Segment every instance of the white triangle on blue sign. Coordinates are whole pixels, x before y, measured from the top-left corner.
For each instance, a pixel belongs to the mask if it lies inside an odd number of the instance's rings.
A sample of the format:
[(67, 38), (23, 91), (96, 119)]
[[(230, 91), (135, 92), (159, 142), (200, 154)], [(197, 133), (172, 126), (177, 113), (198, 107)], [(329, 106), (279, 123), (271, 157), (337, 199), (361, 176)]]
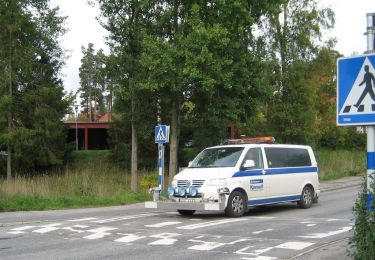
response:
[[(364, 79), (365, 71), (365, 66), (367, 65), (371, 74), (375, 76), (375, 70), (373, 66), (367, 57), (366, 58), (351, 89), (349, 94), (346, 99), (344, 104), (341, 109), (339, 113), (340, 114), (350, 115), (357, 114), (374, 113), (372, 106), (375, 102), (370, 96), (370, 94), (367, 94), (359, 105), (363, 105), (362, 110), (355, 106), (359, 100), (366, 87), (366, 82), (360, 86)], [(373, 90), (375, 93), (375, 83), (372, 81)]]
[(164, 141), (166, 139), (165, 135), (163, 131), (163, 128), (161, 127), (159, 127), (159, 131), (156, 137), (156, 140), (159, 141)]

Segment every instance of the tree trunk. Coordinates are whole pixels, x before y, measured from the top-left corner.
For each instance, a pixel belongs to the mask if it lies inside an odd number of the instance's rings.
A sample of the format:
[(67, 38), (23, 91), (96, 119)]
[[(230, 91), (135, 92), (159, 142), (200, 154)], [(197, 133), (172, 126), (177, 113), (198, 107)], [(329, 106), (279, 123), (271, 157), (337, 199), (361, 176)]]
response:
[[(12, 155), (12, 151), (11, 146), (8, 142), (7, 149), (7, 181), (10, 181), (12, 178)], [(12, 97), (12, 57), (10, 57), (9, 64), (9, 77), (8, 94), (11, 99)], [(12, 126), (12, 110), (11, 112), (12, 107), (12, 105), (9, 109), (8, 114), (8, 134), (12, 133), (11, 132)]]
[[(174, 99), (172, 103), (171, 113), (172, 119), (171, 117), (170, 136), (170, 145), (169, 168), (169, 179), (168, 181), (170, 184), (174, 177), (177, 173), (178, 161), (178, 152), (179, 130), (179, 100), (178, 93), (174, 93)], [(174, 32), (172, 33), (174, 37), (175, 44), (177, 44), (176, 37), (178, 34), (179, 25), (178, 23), (179, 11), (178, 13), (179, 1), (175, 0), (173, 2), (173, 15), (174, 13), (173, 22)]]
[(94, 103), (93, 107), (94, 107), (93, 117), (93, 121), (96, 122), (97, 118), (97, 110), (96, 103), (97, 99), (96, 94), (96, 87), (94, 90)]
[[(12, 77), (12, 73), (13, 65), (12, 67), (13, 50), (11, 46), (9, 52), (9, 53), (8, 74), (9, 72), (8, 93), (10, 99), (11, 101), (13, 93), (12, 88), (12, 81), (13, 81)], [(10, 181), (12, 178), (12, 148), (8, 140), (7, 149), (7, 181)], [(11, 105), (8, 111), (7, 122), (8, 130), (8, 134), (10, 134), (12, 129), (12, 116), (13, 118), (12, 111), (12, 107)], [(12, 43), (12, 33), (10, 30), (9, 35), (9, 43)]]
[(136, 192), (137, 190), (138, 184), (137, 159), (138, 140), (137, 139), (137, 130), (135, 124), (134, 116), (135, 110), (135, 101), (133, 100), (132, 99), (131, 104), (132, 116), (133, 118), (131, 122), (132, 140), (131, 160), (131, 191)]
[(178, 150), (179, 134), (180, 130), (179, 125), (179, 101), (178, 99), (173, 101), (171, 115), (172, 113), (170, 132), (171, 130), (170, 143), (170, 148), (169, 169), (169, 183), (172, 181), (173, 177), (177, 174), (178, 160)]

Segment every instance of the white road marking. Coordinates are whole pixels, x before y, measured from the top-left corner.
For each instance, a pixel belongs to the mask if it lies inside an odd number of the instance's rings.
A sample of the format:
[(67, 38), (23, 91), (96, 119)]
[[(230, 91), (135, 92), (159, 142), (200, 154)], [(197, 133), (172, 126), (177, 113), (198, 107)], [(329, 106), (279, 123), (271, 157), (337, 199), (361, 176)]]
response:
[(259, 255), (269, 251), (273, 249), (275, 247), (266, 247), (268, 248), (258, 249), (254, 250), (252, 254), (257, 255)]
[(178, 241), (178, 240), (174, 238), (181, 235), (182, 234), (174, 233), (160, 233), (162, 234), (158, 234), (150, 236), (150, 237), (155, 238), (160, 238), (160, 239), (150, 243), (147, 245), (172, 245)]
[(62, 227), (56, 227), (62, 225), (62, 223), (52, 223), (54, 224), (43, 225), (41, 226), (45, 228), (43, 228), (32, 231), (32, 232), (39, 233), (46, 233), (60, 229)]
[(264, 232), (274, 231), (272, 230), (274, 229), (265, 229), (267, 230), (263, 230), (252, 232), (252, 234), (260, 234)]
[(352, 227), (344, 227), (336, 231), (333, 231), (325, 233), (316, 233), (309, 235), (303, 236), (299, 236), (297, 237), (306, 238), (324, 238), (335, 235), (342, 233), (348, 232), (348, 231), (352, 229)]
[(277, 218), (275, 217), (262, 216), (258, 216), (256, 217), (252, 217), (249, 219), (256, 219), (267, 220), (271, 220)]
[(258, 256), (253, 258), (245, 257), (241, 258), (241, 259), (248, 260), (275, 260), (279, 258), (276, 257), (262, 256)]
[(297, 250), (301, 250), (310, 246), (314, 245), (314, 243), (306, 242), (287, 242), (282, 244), (281, 244), (271, 247), (262, 248), (258, 249), (254, 249), (254, 246), (248, 246), (241, 249), (233, 253), (237, 254), (250, 256), (250, 258), (241, 258), (244, 259), (278, 259), (276, 258), (265, 256), (260, 256), (260, 255), (269, 251), (273, 249), (282, 249)]
[(176, 237), (181, 235), (182, 234), (174, 233), (159, 233), (161, 234), (156, 234), (149, 237), (156, 238), (164, 239)]
[(232, 242), (227, 243), (227, 245), (233, 245), (237, 243), (248, 241), (251, 241), (253, 239), (249, 239), (245, 238), (243, 239), (239, 239)]
[(204, 251), (208, 251), (219, 247), (225, 245), (225, 243), (212, 242), (208, 242), (197, 240), (189, 240), (190, 242), (194, 242), (203, 243), (199, 245), (195, 245), (188, 248), (188, 249), (195, 250)]
[(275, 247), (276, 248), (288, 249), (295, 250), (301, 250), (312, 245), (314, 245), (314, 243), (306, 242), (287, 242), (282, 244), (281, 244)]
[(219, 225), (224, 224), (236, 222), (248, 220), (246, 219), (241, 218), (239, 219), (230, 219), (218, 220), (206, 222), (195, 224), (188, 225), (179, 227), (177, 227), (177, 229), (192, 230), (199, 229), (211, 226)]
[(177, 239), (160, 239), (158, 240), (157, 240), (148, 244), (149, 245), (172, 245), (178, 241)]
[(141, 236), (134, 234), (121, 234), (123, 235), (127, 235), (120, 238), (113, 241), (117, 242), (130, 243), (140, 239), (146, 238), (146, 236)]
[(98, 219), (94, 217), (86, 217), (88, 218), (73, 219), (67, 221), (73, 222), (77, 222), (90, 221)]
[(316, 226), (318, 224), (308, 224), (305, 226), (309, 227)]
[(98, 220), (90, 221), (94, 223), (99, 223), (101, 224), (106, 223), (119, 221), (132, 219), (136, 219), (146, 217), (159, 215), (160, 214), (152, 213), (149, 213), (145, 214), (131, 215), (127, 216), (111, 218), (102, 220)]
[(102, 238), (106, 236), (111, 235), (111, 233), (105, 231), (115, 230), (118, 228), (108, 227), (100, 227), (95, 229), (87, 230), (87, 232), (91, 232), (94, 233), (94, 234), (83, 237), (83, 238), (88, 239), (97, 239)]
[[(84, 229), (89, 227), (90, 226), (82, 225), (74, 225), (70, 227), (64, 227), (61, 229), (68, 230), (73, 232), (82, 233), (86, 231), (87, 230), (79, 230), (82, 229)], [(81, 228), (79, 229), (75, 229), (77, 228)]]
[(26, 230), (31, 229), (37, 227), (35, 226), (24, 226), (22, 227), (11, 229), (12, 230), (6, 233), (15, 234), (22, 234), (27, 233), (23, 231)]
[(157, 224), (149, 225), (145, 225), (145, 227), (149, 227), (158, 228), (167, 226), (176, 225), (181, 223), (183, 222), (176, 221), (174, 222), (162, 222)]

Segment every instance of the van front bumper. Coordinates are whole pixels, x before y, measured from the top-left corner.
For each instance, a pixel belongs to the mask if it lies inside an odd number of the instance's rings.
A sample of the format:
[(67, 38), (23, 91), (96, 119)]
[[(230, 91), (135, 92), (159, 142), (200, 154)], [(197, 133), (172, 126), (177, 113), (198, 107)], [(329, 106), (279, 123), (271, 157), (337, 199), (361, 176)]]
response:
[(225, 209), (225, 202), (188, 202), (190, 201), (182, 202), (170, 201), (166, 200), (168, 201), (149, 201), (145, 202), (145, 208), (156, 209), (177, 210), (195, 210), (202, 211), (213, 210), (220, 211)]

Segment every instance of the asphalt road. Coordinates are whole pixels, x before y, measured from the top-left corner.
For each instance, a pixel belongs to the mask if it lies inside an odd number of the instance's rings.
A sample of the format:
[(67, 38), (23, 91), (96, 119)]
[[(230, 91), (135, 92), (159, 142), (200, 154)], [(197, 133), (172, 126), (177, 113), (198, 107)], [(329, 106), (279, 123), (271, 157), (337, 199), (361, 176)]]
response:
[(118, 207), (37, 212), (0, 213), (0, 259), (160, 259), (256, 259), (260, 260), (283, 259), (350, 259), (346, 252), (348, 240), (352, 233), (353, 217), (352, 209), (359, 186), (322, 192), (319, 202), (309, 209), (299, 209), (295, 203), (290, 203), (254, 208), (242, 218), (226, 218), (222, 212), (199, 212), (190, 217), (183, 217), (175, 212), (145, 209), (142, 204)]

